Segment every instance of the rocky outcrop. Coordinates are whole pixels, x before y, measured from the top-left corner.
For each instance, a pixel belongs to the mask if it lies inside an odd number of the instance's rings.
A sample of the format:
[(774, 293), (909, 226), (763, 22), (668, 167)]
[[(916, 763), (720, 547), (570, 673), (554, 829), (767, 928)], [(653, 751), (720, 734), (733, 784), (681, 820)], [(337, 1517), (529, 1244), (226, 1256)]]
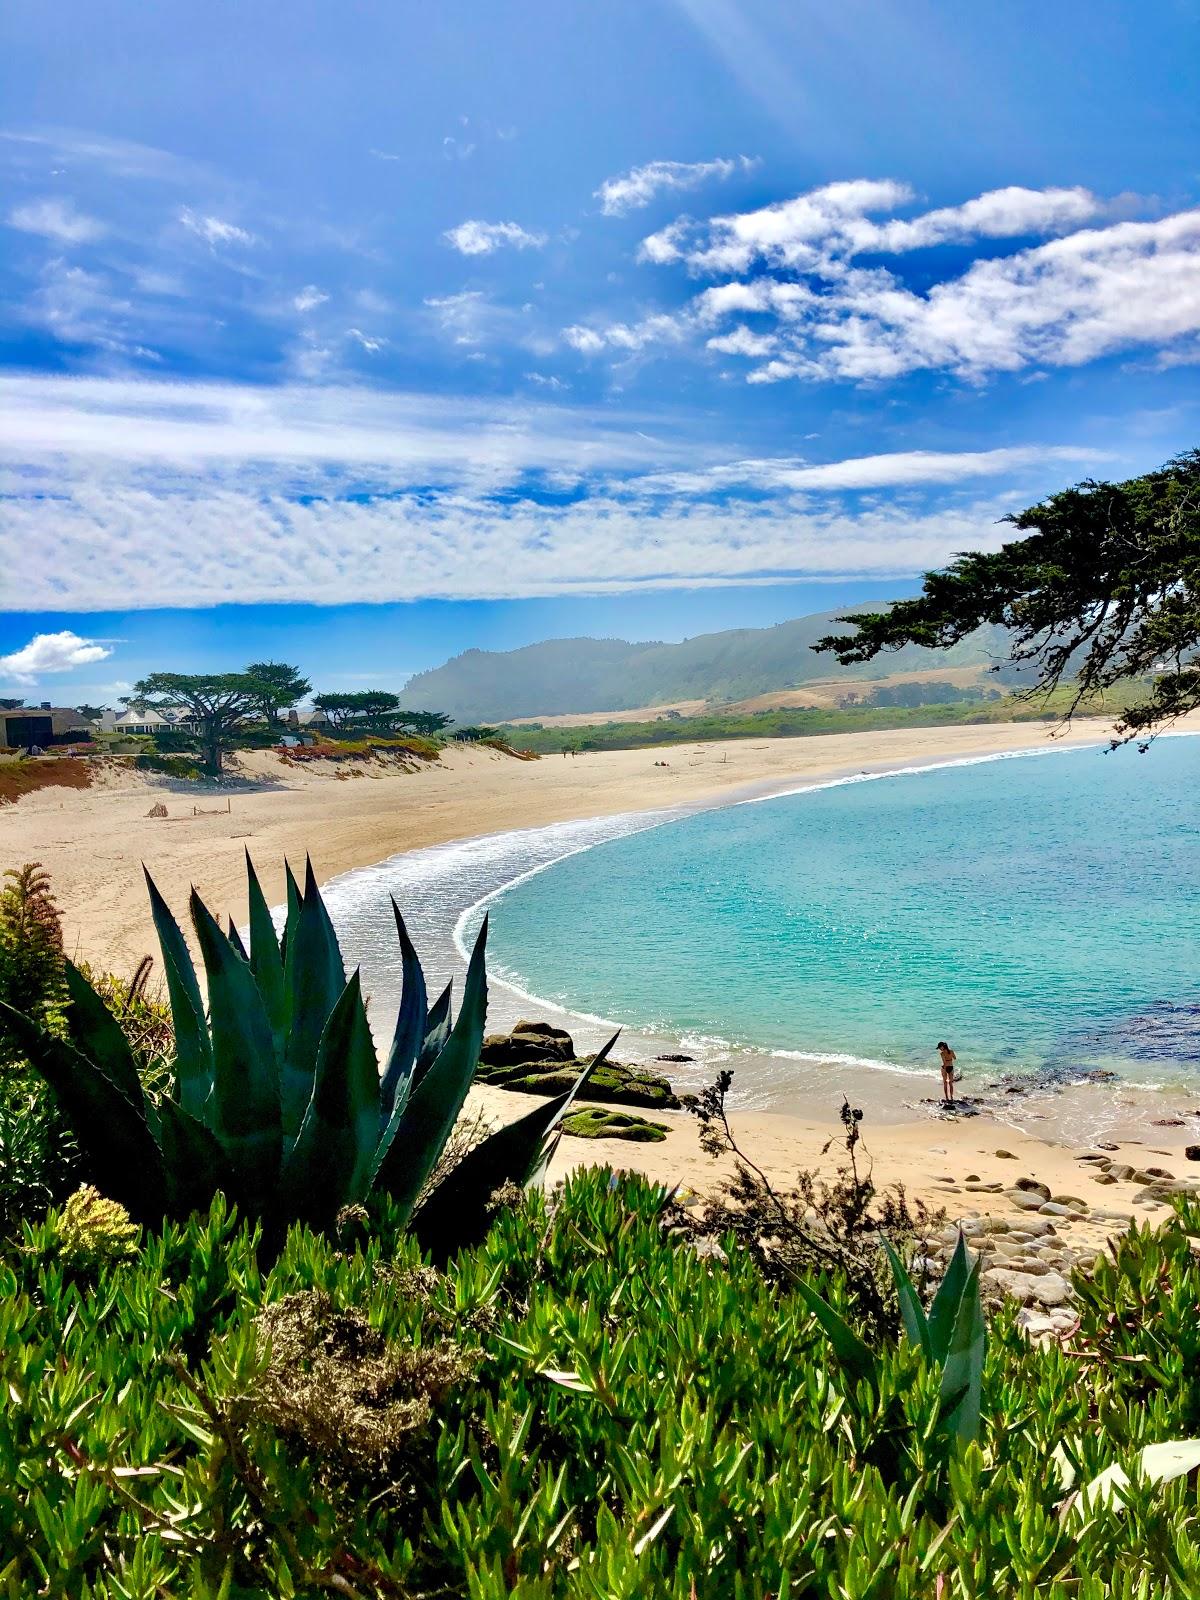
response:
[(632, 1113), (588, 1106), (567, 1116), (562, 1123), (564, 1133), (576, 1137), (591, 1139), (621, 1139), (639, 1142), (657, 1142), (664, 1139), (668, 1130), (666, 1125), (645, 1119)]
[[(482, 1047), (476, 1081), (519, 1092), (554, 1096), (570, 1088), (581, 1070), (593, 1057), (577, 1057), (571, 1035), (548, 1024), (520, 1021), (509, 1034), (488, 1035)], [(642, 1068), (609, 1060), (605, 1061), (590, 1078), (582, 1098), (588, 1101), (664, 1110), (681, 1108), (667, 1078)]]

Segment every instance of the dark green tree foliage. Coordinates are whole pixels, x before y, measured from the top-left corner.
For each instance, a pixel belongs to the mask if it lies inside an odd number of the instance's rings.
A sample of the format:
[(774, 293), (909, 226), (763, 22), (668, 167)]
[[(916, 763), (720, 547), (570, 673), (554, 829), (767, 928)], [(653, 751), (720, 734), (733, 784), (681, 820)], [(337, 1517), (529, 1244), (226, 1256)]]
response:
[(339, 693), (329, 692), (314, 696), (314, 707), (323, 712), (336, 732), (349, 734), (360, 733), (385, 735), (408, 731), (428, 736), (439, 732), (449, 724), (450, 717), (434, 712), (403, 710), (396, 694), (381, 689)]
[(87, 704), (80, 704), (74, 708), (86, 721), (93, 722), (98, 721), (107, 708), (103, 706)]
[(19, 709), (25, 705), (24, 698), (0, 698), (0, 710), (10, 711)]
[(1067, 679), (1075, 680), (1074, 708), (1086, 697), (1135, 677), (1155, 679), (1150, 696), (1123, 711), (1117, 731), (1126, 737), (1147, 734), (1200, 705), (1200, 450), (1193, 450), (1142, 476), (1117, 483), (1088, 480), (1004, 520), (1029, 536), (1006, 543), (996, 554), (963, 553), (944, 571), (927, 573), (920, 597), (896, 602), (888, 611), (855, 613), (840, 619), (857, 627), (856, 635), (826, 635), (813, 648), (834, 653), (842, 664), (862, 662), (912, 643), (942, 650), (957, 645), (982, 623), (1000, 624), (1012, 631), (1011, 660), (1032, 673), (1031, 693), (1050, 691)]
[(297, 667), (282, 663), (269, 661), (252, 663), (245, 668), (245, 675), (254, 681), (256, 698), (255, 709), (262, 720), (268, 723), (278, 723), (281, 712), (294, 706), (310, 692), (311, 682), (301, 675)]
[(255, 715), (261, 696), (257, 681), (245, 673), (209, 674), (185, 674), (158, 671), (135, 684), (139, 705), (161, 711), (185, 708), (200, 726), (199, 740), (206, 772), (215, 776), (222, 772), (224, 752), (235, 744), (238, 730)]
[(476, 1071), (486, 1014), (485, 923), (475, 944), (457, 1020), (450, 1017), (448, 994), (428, 1008), (423, 973), (399, 912), (395, 911), (405, 982), (391, 1049), (381, 1074), (356, 971), (347, 979), (335, 934), (309, 865), (303, 893), (288, 873), (288, 917), (280, 939), (247, 855), (250, 915), (248, 952), (234, 929), (227, 935), (193, 890), (190, 910), (206, 978), (207, 1008), (184, 935), (147, 874), (172, 1011), (174, 1060), (165, 1071), (166, 1093), (156, 1094), (142, 1081), (130, 1039), (77, 967), (65, 961), (67, 1038), (60, 1038), (10, 1006), (2, 1010), (18, 1044), (57, 1096), (81, 1150), (86, 1178), (141, 1222), (186, 1214), (221, 1191), (264, 1225), (274, 1244), (296, 1220), (329, 1228), (343, 1207), (387, 1195), (407, 1221), (420, 1205), (430, 1244), (443, 1253), (486, 1232), (488, 1196), (506, 1182), (525, 1183), (538, 1168), (576, 1094), (605, 1051), (560, 1095), (517, 1124), (489, 1136), (425, 1198)]

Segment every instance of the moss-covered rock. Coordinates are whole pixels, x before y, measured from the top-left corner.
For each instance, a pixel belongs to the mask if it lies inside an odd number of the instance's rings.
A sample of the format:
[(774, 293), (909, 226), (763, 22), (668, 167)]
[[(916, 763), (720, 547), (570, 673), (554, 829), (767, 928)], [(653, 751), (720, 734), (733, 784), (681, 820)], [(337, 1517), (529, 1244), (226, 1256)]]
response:
[[(609, 1060), (600, 1066), (588, 1081), (584, 1098), (594, 1102), (632, 1105), (661, 1110), (680, 1109), (680, 1104), (667, 1079), (643, 1069)], [(591, 1057), (565, 1062), (529, 1062), (507, 1066), (493, 1066), (481, 1061), (476, 1081), (519, 1092), (547, 1095), (561, 1094), (570, 1088)]]
[(535, 1063), (572, 1061), (576, 1054), (573, 1041), (569, 1033), (548, 1023), (519, 1020), (510, 1033), (489, 1035), (484, 1039), (480, 1056), (481, 1065), (491, 1068), (515, 1067)]
[(565, 1134), (588, 1139), (616, 1138), (641, 1142), (657, 1142), (664, 1139), (668, 1130), (666, 1125), (648, 1120), (628, 1112), (616, 1111), (598, 1107), (587, 1106), (565, 1118), (562, 1125)]

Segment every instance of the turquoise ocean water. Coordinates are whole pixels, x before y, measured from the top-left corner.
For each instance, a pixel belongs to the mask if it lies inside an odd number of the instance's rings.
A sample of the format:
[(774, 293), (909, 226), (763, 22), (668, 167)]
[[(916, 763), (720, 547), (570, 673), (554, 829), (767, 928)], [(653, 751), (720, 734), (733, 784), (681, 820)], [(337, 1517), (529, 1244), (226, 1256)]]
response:
[(1069, 1078), (1091, 1069), (1109, 1069), (1138, 1082), (1200, 1087), (1200, 740), (1160, 739), (1148, 753), (1069, 750), (897, 774), (702, 812), (585, 848), (490, 897), (492, 969), (531, 995), (710, 1052), (716, 1047), (771, 1052), (784, 1076), (789, 1062), (826, 1060), (931, 1074), (936, 1040), (952, 1042), (968, 1077), (1013, 1073)]

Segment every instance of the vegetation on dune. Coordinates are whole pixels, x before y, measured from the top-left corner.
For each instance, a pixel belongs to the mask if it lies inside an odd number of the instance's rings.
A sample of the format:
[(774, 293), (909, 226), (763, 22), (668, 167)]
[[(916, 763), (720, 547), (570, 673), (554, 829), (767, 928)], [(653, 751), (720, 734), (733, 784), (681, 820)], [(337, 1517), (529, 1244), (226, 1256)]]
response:
[(981, 1340), (967, 1280), (927, 1311), (910, 1301), (907, 1336), (862, 1338), (835, 1272), (801, 1289), (772, 1284), (732, 1237), (722, 1255), (700, 1254), (664, 1191), (601, 1171), (576, 1175), (562, 1193), (501, 1206), (487, 1239), (433, 1273), (396, 1217), (386, 1211), (352, 1248), (297, 1227), (268, 1267), (255, 1232), (218, 1200), (209, 1213), (139, 1233), (83, 1204), (69, 1229), (55, 1212), (0, 1257), (0, 1357), (7, 1388), (0, 1424), (0, 1583), (7, 1594), (105, 1600), (187, 1593), (204, 1600), (341, 1595), (376, 1600), (440, 1596), (532, 1600), (775, 1600), (784, 1595), (838, 1600), (1185, 1599), (1200, 1588), (1200, 1520), (1188, 1449), (1144, 1451), (1185, 1438), (1197, 1424), (1200, 1264), (1191, 1246), (1200, 1218), (1187, 1208), (1160, 1233), (1132, 1230), (1082, 1291), (1081, 1324), (1070, 1345), (1031, 1346), (1004, 1312)]
[[(682, 745), (731, 739), (796, 737), (896, 729), (1031, 721), (1060, 722), (1074, 706), (1074, 691), (1065, 687), (1035, 700), (1015, 695), (978, 702), (971, 700), (911, 707), (874, 704), (828, 709), (783, 709), (728, 716), (715, 711), (696, 717), (666, 717), (648, 722), (612, 722), (601, 725), (550, 728), (528, 723), (512, 731), (523, 743), (542, 754)], [(1120, 686), (1106, 694), (1093, 696), (1074, 708), (1075, 714), (1112, 718), (1123, 711), (1131, 688)]]
[(893, 604), (887, 611), (851, 613), (838, 620), (855, 626), (855, 634), (828, 634), (813, 648), (834, 654), (843, 665), (867, 664), (882, 653), (920, 647), (953, 651), (983, 623), (1009, 630), (1009, 661), (1032, 676), (1029, 696), (1071, 685), (1067, 715), (1083, 706), (1088, 697), (1139, 678), (1150, 678), (1152, 687), (1123, 708), (1119, 731), (1126, 739), (1149, 734), (1200, 705), (1200, 450), (1192, 450), (1143, 476), (1117, 483), (1088, 480), (1004, 520), (1028, 536), (1006, 543), (998, 552), (961, 554), (947, 569), (926, 574), (921, 596)]

